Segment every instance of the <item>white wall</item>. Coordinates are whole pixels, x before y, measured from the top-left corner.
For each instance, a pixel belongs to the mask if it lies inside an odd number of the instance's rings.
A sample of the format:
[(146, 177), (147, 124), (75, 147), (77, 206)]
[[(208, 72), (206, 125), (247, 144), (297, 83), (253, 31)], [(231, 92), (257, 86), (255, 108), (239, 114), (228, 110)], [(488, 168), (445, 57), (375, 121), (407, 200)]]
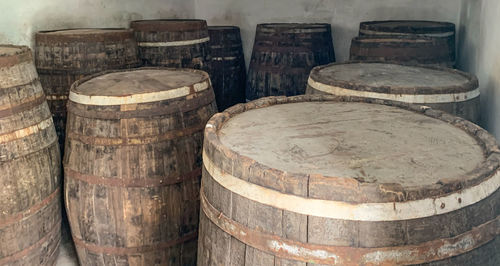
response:
[(194, 0), (0, 0), (0, 43), (4, 43), (28, 45), (33, 45), (33, 35), (36, 31), (80, 27), (128, 27), (130, 20), (150, 18), (190, 18), (194, 16)]
[(493, 134), (500, 140), (500, 27), (499, 23), (500, 19), (500, 1), (496, 0), (462, 0), (462, 8), (460, 14), (460, 27), (461, 37), (459, 41), (460, 54), (459, 55), (459, 68), (477, 75), (480, 83), (481, 95), (481, 113), (482, 117), (481, 125)]
[(448, 21), (458, 23), (460, 4), (460, 0), (195, 0), (195, 14), (197, 18), (207, 19), (209, 25), (238, 25), (241, 29), (247, 63), (252, 49), (256, 24), (268, 22), (323, 22), (332, 24), (332, 28), (337, 61), (344, 61), (348, 59), (350, 41), (357, 33), (360, 21), (367, 20), (402, 19), (419, 19)]

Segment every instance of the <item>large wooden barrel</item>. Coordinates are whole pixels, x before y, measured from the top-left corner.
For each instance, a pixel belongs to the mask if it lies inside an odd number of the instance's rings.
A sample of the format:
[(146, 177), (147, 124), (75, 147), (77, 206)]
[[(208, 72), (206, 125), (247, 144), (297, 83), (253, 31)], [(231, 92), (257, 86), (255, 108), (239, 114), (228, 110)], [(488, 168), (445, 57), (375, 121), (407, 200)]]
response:
[(178, 68), (189, 68), (200, 69), (209, 72), (210, 68), (210, 57), (209, 38), (206, 20), (190, 19), (163, 19), (161, 20), (144, 20), (131, 22), (131, 27), (134, 31), (139, 48), (139, 55), (145, 65), (150, 66), (164, 66)]
[[(431, 21), (407, 20), (389, 20), (387, 21), (369, 21), (360, 23), (359, 34), (360, 37), (370, 36), (377, 37), (400, 38), (406, 36), (430, 38), (435, 40), (440, 44), (435, 46), (428, 52), (435, 53), (434, 49), (446, 49), (448, 53), (448, 59), (445, 63), (451, 64), (453, 65), (456, 59), (455, 37), (456, 35), (455, 24), (447, 22)], [(444, 42), (448, 44), (445, 48), (442, 43)], [(410, 48), (407, 52), (409, 53), (413, 52)]]
[(315, 66), (327, 64), (335, 61), (334, 48), (333, 49), (331, 28), (330, 24), (309, 24), (287, 23), (275, 23), (271, 24), (257, 24), (255, 40), (248, 75), (246, 90), (246, 97), (248, 101), (267, 96), (287, 95), (288, 96), (304, 94), (307, 84), (307, 78), (311, 69)]
[(477, 123), (480, 117), (478, 80), (475, 76), (453, 69), (430, 66), (409, 66), (397, 64), (370, 62), (348, 62), (317, 67), (312, 70), (309, 78), (307, 92), (309, 94), (329, 94), (343, 96), (356, 96), (398, 101), (429, 106), (461, 117)]
[(0, 52), (0, 265), (54, 265), (58, 253), (61, 236), (61, 203), (60, 180), (61, 176), (60, 155), (56, 134), (51, 115), (42, 87), (38, 78), (30, 49), (26, 47), (0, 45)]
[(365, 98), (324, 95), (305, 95), (292, 97), (271, 97), (235, 106), (213, 117), (207, 124), (203, 153), (203, 169), (198, 265), (310, 265), (314, 263), (325, 265), (401, 265), (416, 264), (439, 265), (497, 265), (500, 261), (500, 217), (500, 150), (494, 138), (481, 128), (460, 118), (432, 109), (404, 103)]
[(210, 41), (210, 48), (212, 56), (211, 69), (212, 67), (211, 80), (214, 88), (218, 109), (222, 111), (229, 107), (239, 103), (245, 102), (246, 69), (240, 32), (239, 28), (235, 26), (208, 26)]
[(73, 85), (69, 97), (66, 147), (64, 159), (66, 207), (72, 233), (81, 265), (195, 265), (199, 214), (199, 186), (201, 174), (201, 157), (203, 130), (206, 122), (216, 111), (215, 97), (207, 73), (188, 69), (139, 69), (130, 71), (101, 74), (80, 80)]
[(107, 70), (129, 68), (138, 66), (137, 46), (132, 31), (125, 29), (70, 29), (66, 30), (44, 31), (35, 34), (35, 58), (37, 70), (52, 113), (62, 150), (64, 146), (66, 115), (66, 105), (71, 84), (82, 77)]
[(357, 61), (374, 61), (397, 62), (403, 62), (407, 64), (416, 64), (439, 65), (448, 67), (452, 67), (456, 64), (450, 56), (450, 50), (449, 43), (445, 40), (437, 38), (410, 36), (401, 36), (395, 37), (387, 36), (365, 36), (363, 37), (354, 37), (351, 43), (350, 54), (350, 60)]

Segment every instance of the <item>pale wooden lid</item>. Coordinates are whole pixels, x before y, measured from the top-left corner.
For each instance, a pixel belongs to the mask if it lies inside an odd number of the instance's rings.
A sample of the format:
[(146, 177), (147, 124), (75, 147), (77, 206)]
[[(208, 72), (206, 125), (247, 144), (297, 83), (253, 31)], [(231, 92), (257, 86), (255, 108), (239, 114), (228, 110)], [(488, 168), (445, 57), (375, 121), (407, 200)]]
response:
[(68, 29), (51, 31), (41, 32), (41, 33), (49, 35), (76, 35), (74, 34), (82, 35), (86, 35), (103, 34), (121, 32), (125, 32), (129, 31), (127, 29), (119, 28), (114, 29), (112, 28), (106, 29), (108, 28), (99, 29), (101, 28), (84, 28), (80, 29)]
[(250, 110), (236, 115), (227, 121), (218, 132), (221, 143), (238, 154), (248, 157), (266, 166), (291, 173), (308, 174), (321, 174), (325, 176), (354, 178), (362, 182), (387, 183), (396, 183), (406, 187), (415, 187), (431, 185), (443, 179), (459, 179), (485, 162), (482, 148), (475, 139), (462, 130), (443, 121), (402, 109), (388, 106), (354, 102), (350, 103), (338, 102), (302, 102), (276, 105), (264, 108)]
[(9, 46), (0, 46), (0, 56), (12, 56), (20, 53), (24, 51), (23, 47)]

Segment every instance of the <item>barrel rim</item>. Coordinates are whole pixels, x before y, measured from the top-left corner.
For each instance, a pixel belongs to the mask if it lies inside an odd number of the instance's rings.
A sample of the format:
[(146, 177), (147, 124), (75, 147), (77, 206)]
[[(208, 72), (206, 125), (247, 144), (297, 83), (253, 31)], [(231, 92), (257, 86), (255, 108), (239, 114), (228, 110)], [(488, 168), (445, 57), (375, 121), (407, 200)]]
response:
[(23, 45), (1, 44), (0, 43), (0, 47), (11, 48), (15, 48), (20, 50), (18, 51), (17, 51), (13, 54), (0, 54), (0, 68), (9, 67), (11, 67), (18, 64), (28, 62), (33, 62), (32, 51), (28, 46)]
[[(312, 177), (328, 180), (340, 187), (345, 187), (346, 191), (353, 192), (352, 187), (359, 187), (361, 192), (370, 192), (376, 200), (368, 201), (360, 197), (358, 203), (367, 203), (405, 202), (433, 198), (458, 192), (481, 183), (486, 180), (491, 179), (500, 168), (500, 148), (495, 138), (482, 128), (462, 118), (453, 116), (442, 111), (436, 110), (423, 106), (394, 101), (348, 96), (318, 95), (302, 95), (290, 97), (280, 96), (267, 97), (244, 104), (239, 104), (227, 109), (223, 112), (215, 115), (208, 121), (205, 131), (204, 153), (209, 154), (208, 149), (221, 154), (230, 162), (214, 161), (216, 167), (223, 169), (223, 165), (230, 165), (235, 162), (239, 162), (243, 165), (250, 166), (266, 176), (271, 177), (282, 177), (281, 182), (292, 176), (294, 180)], [(272, 105), (305, 102), (325, 102), (323, 101), (338, 102), (356, 102), (372, 104), (380, 104), (397, 107), (443, 121), (452, 125), (465, 132), (476, 140), (483, 150), (484, 158), (483, 164), (466, 174), (449, 180), (439, 180), (436, 184), (413, 187), (403, 187), (398, 184), (374, 183), (367, 183), (351, 177), (335, 177), (309, 173), (292, 173), (282, 170), (269, 167), (249, 157), (240, 154), (221, 143), (218, 133), (225, 123), (238, 114), (254, 109), (268, 107)], [(282, 191), (256, 181), (245, 181), (283, 193), (302, 196), (298, 194)], [(402, 197), (388, 198), (386, 193), (401, 193)], [(381, 187), (390, 188), (389, 191), (380, 190)]]
[(382, 35), (365, 35), (361, 36), (357, 36), (353, 38), (352, 37), (352, 41), (357, 41), (361, 42), (369, 40), (384, 40), (388, 42), (393, 41), (401, 41), (401, 40), (410, 42), (413, 41), (418, 42), (416, 41), (434, 42), (446, 44), (448, 44), (449, 43), (445, 40), (439, 38), (435, 38), (426, 36), (406, 35), (400, 36), (388, 35), (390, 36)]
[[(412, 34), (438, 33), (454, 32), (456, 31), (455, 27), (457, 26), (453, 23), (444, 21), (420, 20), (381, 20), (379, 21), (365, 21), (361, 22), (359, 27), (360, 33), (364, 30), (378, 31), (382, 35), (384, 32), (389, 33)], [(429, 24), (429, 26), (422, 28), (423, 27), (418, 28), (404, 27), (411, 30), (408, 31), (396, 30), (389, 30), (394, 27), (380, 25), (382, 24), (386, 24), (388, 23), (422, 23)]]
[[(83, 42), (87, 43), (98, 42), (117, 41), (130, 39), (130, 40), (135, 42), (132, 30), (125, 28), (67, 28), (63, 29), (42, 31), (35, 33), (35, 42), (37, 47), (41, 44), (57, 44), (62, 43)], [(65, 32), (72, 31), (74, 30), (92, 30), (93, 32), (80, 33), (76, 33), (54, 34), (60, 32), (60, 33)]]
[[(439, 88), (439, 94), (461, 93), (474, 91), (478, 89), (479, 85), (479, 81), (475, 75), (456, 69), (449, 68), (441, 66), (433, 65), (415, 64), (411, 63), (383, 61), (377, 60), (369, 60), (365, 61), (359, 60), (352, 60), (354, 61), (342, 62), (338, 62), (315, 67), (310, 71), (309, 79), (328, 86), (333, 86), (358, 91), (375, 92), (389, 94), (409, 94), (436, 95), (436, 88)], [(423, 86), (419, 87), (405, 87), (383, 86), (372, 86), (345, 81), (338, 81), (336, 80), (328, 82), (322, 81), (324, 80), (319, 73), (322, 69), (334, 66), (347, 65), (350, 64), (378, 64), (395, 65), (408, 67), (421, 68), (447, 72), (447, 73), (461, 76), (468, 80), (467, 82), (460, 85), (427, 87)]]
[(279, 28), (283, 26), (288, 26), (285, 28), (289, 28), (294, 29), (302, 27), (307, 28), (309, 27), (314, 28), (319, 28), (326, 27), (331, 28), (331, 24), (329, 23), (308, 23), (306, 22), (302, 23), (292, 22), (294, 23), (278, 22), (270, 22), (268, 23), (261, 23), (257, 24), (257, 28), (261, 27), (262, 28)]
[(208, 31), (207, 21), (202, 19), (147, 19), (145, 20), (136, 20), (130, 22), (130, 27), (134, 32), (141, 31), (151, 32), (162, 31), (180, 32), (185, 31)]
[(211, 26), (208, 26), (208, 30), (211, 31), (240, 31), (240, 28), (238, 26), (232, 25), (215, 25)]

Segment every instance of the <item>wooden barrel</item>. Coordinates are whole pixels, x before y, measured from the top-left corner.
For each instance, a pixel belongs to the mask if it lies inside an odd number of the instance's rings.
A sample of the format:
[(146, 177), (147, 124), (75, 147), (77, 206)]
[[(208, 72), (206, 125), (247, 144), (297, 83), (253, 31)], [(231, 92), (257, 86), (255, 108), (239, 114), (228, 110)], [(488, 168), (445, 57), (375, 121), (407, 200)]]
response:
[(210, 59), (209, 38), (206, 20), (188, 19), (163, 19), (161, 20), (144, 20), (131, 22), (131, 27), (134, 31), (139, 48), (139, 55), (145, 65), (150, 66), (164, 66), (178, 68), (189, 68), (200, 69), (209, 72), (210, 68)]
[(341, 96), (350, 96), (367, 97), (388, 100), (392, 100), (428, 106), (453, 114), (477, 123), (480, 117), (478, 81), (476, 77), (467, 73), (452, 69), (430, 66), (409, 66), (396, 64), (369, 62), (348, 62), (317, 67), (312, 70), (308, 83), (307, 94), (329, 94)]
[(306, 95), (291, 97), (270, 97), (245, 104), (237, 105), (211, 118), (206, 126), (203, 153), (204, 168), (202, 180), (200, 230), (198, 256), (198, 265), (309, 265), (313, 263), (324, 265), (404, 265), (411, 264), (450, 265), (497, 265), (500, 260), (500, 217), (500, 150), (494, 138), (483, 129), (463, 119), (432, 109), (404, 103), (358, 97), (322, 95)]
[[(406, 36), (424, 37), (439, 40), (447, 43), (447, 51), (449, 55), (449, 62), (455, 62), (456, 58), (455, 38), (456, 35), (455, 24), (447, 22), (410, 20), (389, 20), (387, 21), (369, 21), (360, 23), (359, 36), (379, 36), (377, 37), (385, 36), (394, 38), (398, 38)], [(446, 49), (442, 45), (434, 46), (434, 50), (439, 48)]]
[(197, 232), (199, 219), (199, 186), (201, 174), (201, 159), (203, 131), (206, 122), (216, 111), (215, 97), (207, 73), (188, 69), (156, 69), (141, 68), (130, 71), (106, 73), (83, 79), (73, 85), (69, 96), (67, 136), (64, 160), (66, 207), (73, 238), (81, 265), (196, 265)]
[(246, 69), (240, 33), (240, 29), (235, 26), (208, 26), (210, 41), (210, 48), (212, 56), (211, 69), (212, 67), (211, 79), (215, 92), (217, 105), (220, 111), (236, 104), (245, 102)]
[(448, 41), (442, 39), (425, 37), (411, 36), (386, 37), (384, 36), (365, 36), (353, 38), (350, 50), (350, 60), (357, 61), (403, 62), (407, 64), (415, 64), (438, 65), (449, 67), (453, 67), (455, 63), (450, 56)]
[(61, 149), (63, 150), (65, 137), (66, 105), (71, 84), (82, 77), (107, 70), (129, 68), (138, 66), (137, 47), (131, 30), (123, 29), (67, 29), (69, 30), (46, 31), (35, 33), (35, 58), (37, 70), (51, 110), (59, 139)]
[(61, 177), (60, 154), (56, 134), (51, 115), (42, 87), (38, 78), (30, 49), (26, 47), (0, 45), (0, 52), (0, 265), (54, 265), (58, 253), (61, 236), (61, 216), (60, 181)]
[(311, 69), (315, 66), (327, 64), (335, 61), (335, 58), (330, 24), (309, 24), (287, 23), (275, 23), (273, 24), (261, 24), (257, 25), (255, 40), (249, 69), (246, 90), (246, 96), (247, 100), (253, 100), (262, 97), (268, 96), (285, 95), (290, 96), (295, 95), (304, 94), (307, 84), (307, 78)]

